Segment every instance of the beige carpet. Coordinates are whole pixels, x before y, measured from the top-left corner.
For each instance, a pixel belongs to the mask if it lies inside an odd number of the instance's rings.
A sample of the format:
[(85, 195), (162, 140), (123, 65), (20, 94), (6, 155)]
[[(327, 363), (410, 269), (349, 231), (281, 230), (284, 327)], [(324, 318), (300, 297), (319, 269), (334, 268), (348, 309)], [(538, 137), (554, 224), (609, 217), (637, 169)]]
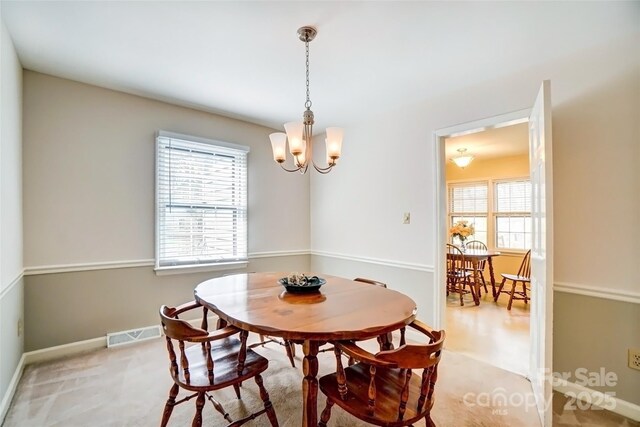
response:
[[(5, 427), (82, 426), (158, 426), (171, 382), (168, 371), (168, 360), (163, 340), (159, 339), (118, 349), (104, 349), (60, 360), (27, 366), (4, 424)], [(539, 426), (535, 410), (524, 405), (499, 406), (499, 402), (486, 402), (488, 396), (521, 394), (525, 397), (529, 392), (529, 384), (521, 377), (456, 353), (446, 352), (441, 362), (440, 377), (436, 390), (436, 403), (433, 418), (438, 426), (485, 426), (489, 427), (512, 426)], [(264, 379), (282, 427), (299, 427), (301, 423), (301, 372), (300, 347), (297, 358), (298, 368), (291, 368), (281, 346), (274, 344), (255, 349), (271, 361)], [(562, 397), (554, 405), (558, 426), (638, 426), (606, 411), (562, 412)], [(216, 395), (234, 419), (261, 405), (255, 384), (247, 381), (242, 387), (243, 399), (238, 401), (231, 390), (221, 392)], [(175, 408), (169, 426), (189, 426), (195, 409), (194, 402), (190, 401)], [(330, 425), (347, 427), (366, 425), (353, 419), (335, 406)], [(205, 409), (205, 426), (223, 426), (227, 424), (208, 403)], [(320, 354), (320, 374), (332, 371), (336, 365), (332, 353)], [(246, 426), (265, 426), (270, 425), (263, 415)], [(319, 412), (325, 404), (322, 395), (319, 400)]]

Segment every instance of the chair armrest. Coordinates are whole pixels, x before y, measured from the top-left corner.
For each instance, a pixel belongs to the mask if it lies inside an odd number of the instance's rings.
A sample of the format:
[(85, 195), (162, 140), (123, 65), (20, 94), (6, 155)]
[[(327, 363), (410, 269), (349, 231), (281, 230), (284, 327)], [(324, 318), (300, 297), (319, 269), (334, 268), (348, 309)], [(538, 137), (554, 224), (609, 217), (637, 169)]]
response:
[(175, 307), (173, 314), (178, 315), (183, 313), (197, 308), (202, 307), (203, 306), (196, 301), (191, 301)]
[(417, 319), (414, 319), (414, 320), (409, 326), (428, 336), (432, 336), (433, 332), (433, 329), (426, 324)]
[(188, 340), (191, 342), (197, 342), (197, 343), (214, 341), (218, 340), (223, 339), (236, 334), (241, 330), (233, 326), (227, 326), (227, 327), (210, 332), (206, 335), (201, 336), (193, 337)]
[(366, 364), (371, 365), (378, 367), (392, 368), (397, 366), (397, 363), (388, 362), (377, 359), (375, 355), (361, 348), (356, 345), (351, 341), (339, 341), (334, 343), (337, 348), (347, 355), (357, 360)]

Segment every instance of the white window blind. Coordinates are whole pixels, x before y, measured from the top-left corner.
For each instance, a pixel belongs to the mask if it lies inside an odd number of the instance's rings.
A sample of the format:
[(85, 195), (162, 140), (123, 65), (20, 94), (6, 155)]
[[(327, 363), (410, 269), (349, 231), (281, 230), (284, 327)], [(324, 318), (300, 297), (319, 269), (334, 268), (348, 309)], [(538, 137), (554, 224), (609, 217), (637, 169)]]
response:
[(247, 159), (248, 147), (159, 131), (156, 142), (157, 152), (156, 189), (157, 193), (156, 238), (156, 268), (233, 262), (247, 260)]
[(512, 180), (508, 181), (500, 181), (495, 183), (495, 195), (496, 239), (496, 247), (506, 249), (516, 249), (525, 250), (531, 248), (531, 185), (529, 180)]
[(488, 205), (488, 184), (485, 182), (478, 182), (474, 183), (454, 184), (449, 185), (449, 213), (466, 214), (481, 213), (486, 214)]
[[(464, 220), (474, 225), (475, 230), (475, 234), (468, 239), (473, 240), (479, 240), (486, 244), (488, 235), (487, 225), (488, 203), (488, 182), (470, 182), (468, 183), (450, 184), (448, 187), (448, 202), (449, 222), (451, 226), (459, 221)], [(452, 239), (453, 244), (458, 243), (457, 239)]]

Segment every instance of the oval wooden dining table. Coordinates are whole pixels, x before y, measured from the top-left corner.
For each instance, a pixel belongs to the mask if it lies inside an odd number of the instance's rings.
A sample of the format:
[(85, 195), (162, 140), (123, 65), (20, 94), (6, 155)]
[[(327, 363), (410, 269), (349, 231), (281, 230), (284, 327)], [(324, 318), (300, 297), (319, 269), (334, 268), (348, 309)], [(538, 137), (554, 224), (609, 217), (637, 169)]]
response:
[(401, 328), (415, 320), (416, 304), (412, 299), (402, 293), (374, 285), (317, 273), (308, 273), (326, 279), (326, 283), (320, 288), (320, 292), (305, 294), (289, 293), (278, 283), (278, 279), (286, 277), (288, 273), (276, 272), (272, 273), (248, 273), (225, 276), (208, 280), (198, 285), (194, 291), (196, 300), (218, 315), (221, 319), (238, 328), (265, 335), (303, 342), (304, 353), (302, 390), (303, 398), (303, 412), (302, 425), (306, 427), (317, 426), (318, 364), (317, 356), (319, 345), (324, 342), (353, 339), (359, 340), (377, 337)]

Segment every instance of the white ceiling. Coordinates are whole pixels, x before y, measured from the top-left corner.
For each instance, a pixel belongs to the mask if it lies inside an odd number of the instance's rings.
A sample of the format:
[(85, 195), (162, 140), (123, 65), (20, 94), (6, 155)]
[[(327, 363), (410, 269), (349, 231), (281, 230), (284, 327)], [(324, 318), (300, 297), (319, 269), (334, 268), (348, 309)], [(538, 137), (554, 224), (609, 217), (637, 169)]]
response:
[[(283, 122), (300, 119), (304, 102), (304, 46), (295, 33), (301, 25), (315, 25), (320, 33), (311, 44), (311, 95), (318, 128), (343, 125), (368, 113), (380, 113), (505, 75), (510, 75), (572, 52), (603, 44), (637, 28), (637, 16), (617, 4), (508, 2), (220, 2), (91, 1), (59, 2), (1, 1), (2, 14), (24, 68), (219, 113), (278, 128)], [(597, 13), (576, 13), (605, 7), (618, 23), (616, 30)]]
[(471, 134), (455, 137), (445, 139), (445, 155), (448, 160), (460, 154), (456, 151), (461, 148), (467, 148), (467, 154), (471, 154), (477, 159), (484, 159), (500, 157), (504, 157), (527, 154), (529, 149), (528, 146), (528, 123), (525, 123), (487, 130)]

